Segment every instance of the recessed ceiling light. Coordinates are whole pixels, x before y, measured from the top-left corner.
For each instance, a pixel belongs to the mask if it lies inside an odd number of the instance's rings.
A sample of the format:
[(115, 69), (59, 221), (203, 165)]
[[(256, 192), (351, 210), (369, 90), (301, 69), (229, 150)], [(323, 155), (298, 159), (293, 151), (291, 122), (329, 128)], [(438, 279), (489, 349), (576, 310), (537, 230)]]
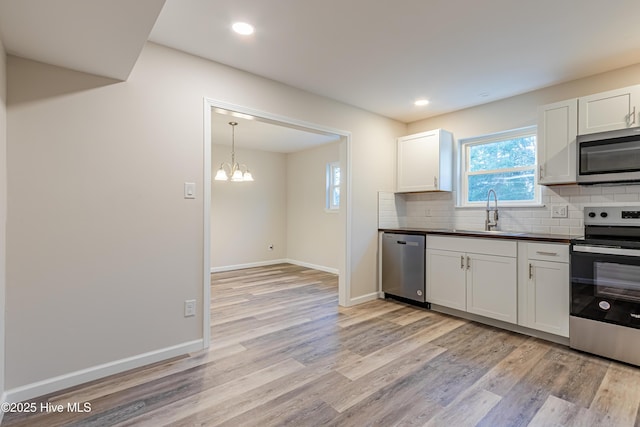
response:
[(253, 26), (247, 23), (243, 22), (237, 22), (232, 25), (232, 29), (237, 33), (243, 35), (249, 35), (253, 34), (254, 30)]
[(429, 101), (425, 99), (419, 99), (421, 100), (416, 100), (414, 103), (415, 106), (424, 106), (429, 104)]

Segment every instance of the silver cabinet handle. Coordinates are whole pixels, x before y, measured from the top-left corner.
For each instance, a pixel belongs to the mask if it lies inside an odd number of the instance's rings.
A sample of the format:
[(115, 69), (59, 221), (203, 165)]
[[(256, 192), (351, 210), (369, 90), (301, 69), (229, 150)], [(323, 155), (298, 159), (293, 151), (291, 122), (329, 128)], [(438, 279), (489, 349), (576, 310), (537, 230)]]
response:
[(469, 270), (471, 266), (471, 260), (469, 256), (467, 256), (467, 267), (466, 265), (467, 270)]
[(556, 256), (559, 254), (556, 252), (551, 252), (541, 251), (537, 251), (535, 252), (539, 255), (548, 256)]
[(461, 258), (460, 268), (463, 269), (464, 269), (464, 257), (462, 254), (460, 258)]
[(434, 176), (434, 185), (435, 189), (438, 189), (438, 180), (436, 176)]
[[(630, 114), (629, 121), (629, 126), (631, 126), (635, 124), (636, 120), (636, 108), (634, 105), (632, 113)], [(632, 118), (633, 120), (630, 119)]]
[(532, 263), (529, 263), (529, 279), (532, 279), (533, 277), (533, 267)]

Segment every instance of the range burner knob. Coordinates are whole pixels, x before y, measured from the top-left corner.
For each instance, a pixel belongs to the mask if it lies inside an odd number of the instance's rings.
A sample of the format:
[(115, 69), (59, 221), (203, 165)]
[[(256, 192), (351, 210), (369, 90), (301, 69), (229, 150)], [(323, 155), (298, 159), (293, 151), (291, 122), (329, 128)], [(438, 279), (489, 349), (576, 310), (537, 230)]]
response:
[(593, 212), (589, 212), (588, 215), (590, 218), (593, 218), (597, 215)]
[(601, 212), (600, 215), (602, 218), (606, 218), (608, 216), (607, 212)]

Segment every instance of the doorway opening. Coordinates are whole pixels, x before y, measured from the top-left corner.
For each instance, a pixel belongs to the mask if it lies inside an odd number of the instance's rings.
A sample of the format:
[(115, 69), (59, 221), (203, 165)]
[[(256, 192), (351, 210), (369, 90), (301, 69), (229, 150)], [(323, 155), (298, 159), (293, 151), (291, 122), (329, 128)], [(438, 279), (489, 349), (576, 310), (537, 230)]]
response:
[[(212, 168), (220, 166), (212, 163), (213, 143), (230, 144), (231, 139), (228, 122), (238, 122), (238, 127), (247, 130), (246, 139), (239, 144), (259, 150), (270, 151), (265, 144), (269, 133), (275, 133), (277, 144), (286, 144), (286, 133), (305, 135), (304, 142), (309, 147), (277, 147), (275, 151), (299, 151), (317, 145), (333, 141), (338, 145), (339, 161), (341, 168), (340, 210), (337, 214), (340, 230), (335, 242), (338, 255), (338, 265), (336, 271), (338, 275), (338, 304), (344, 306), (349, 305), (350, 286), (349, 281), (350, 225), (351, 209), (350, 184), (351, 180), (350, 165), (350, 133), (316, 124), (302, 121), (212, 99), (205, 98), (204, 103), (204, 232), (204, 240), (203, 327), (204, 346), (209, 348), (210, 338), (210, 316), (208, 316), (211, 298), (210, 277), (212, 270), (212, 240), (217, 237), (212, 235), (211, 207), (212, 203)], [(240, 141), (238, 129), (236, 129), (236, 147)], [(234, 186), (256, 183), (251, 183), (228, 183)], [(252, 170), (256, 182), (261, 178)], [(242, 242), (224, 242), (228, 245)], [(259, 135), (265, 136), (260, 140)]]

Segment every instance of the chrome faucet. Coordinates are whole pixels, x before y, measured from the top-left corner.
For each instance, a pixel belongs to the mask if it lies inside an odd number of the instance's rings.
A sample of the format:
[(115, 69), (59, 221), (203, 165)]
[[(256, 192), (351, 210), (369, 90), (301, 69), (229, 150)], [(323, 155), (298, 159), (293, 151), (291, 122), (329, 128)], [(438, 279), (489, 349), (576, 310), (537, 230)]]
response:
[[(485, 227), (485, 231), (489, 231), (493, 228), (497, 228), (498, 222), (498, 204), (497, 195), (494, 189), (489, 189), (487, 196), (486, 214)], [(491, 193), (493, 193), (494, 199), (494, 204), (495, 204), (494, 208), (490, 208), (490, 199)], [(493, 210), (493, 221), (490, 220), (490, 214)]]

